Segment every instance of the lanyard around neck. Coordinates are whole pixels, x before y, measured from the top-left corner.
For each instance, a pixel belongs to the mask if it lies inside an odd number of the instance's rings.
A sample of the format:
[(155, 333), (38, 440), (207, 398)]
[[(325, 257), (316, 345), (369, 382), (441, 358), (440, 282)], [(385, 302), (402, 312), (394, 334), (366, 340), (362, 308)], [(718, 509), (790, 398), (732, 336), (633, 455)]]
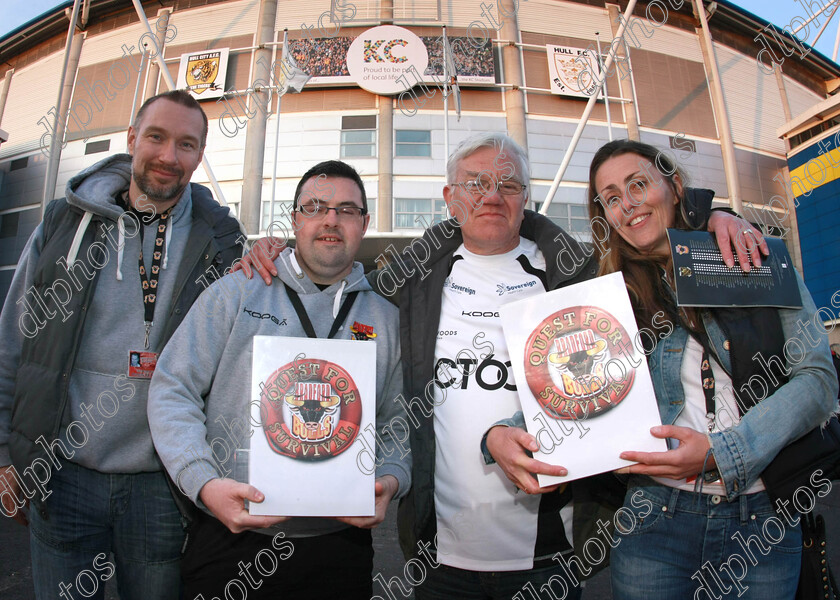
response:
[[(309, 338), (317, 338), (317, 335), (299, 296), (296, 291), (291, 288), (284, 281), (284, 285), (290, 300), (304, 330)], [(327, 339), (332, 339), (345, 320), (358, 294), (358, 291), (348, 293), (342, 304), (328, 334)]]
[[(171, 212), (171, 208), (160, 214), (156, 231), (150, 273), (147, 274), (143, 257), (144, 226), (142, 221), (139, 229), (140, 235), (139, 271), (143, 295), (145, 335), (145, 349), (149, 350), (149, 338), (151, 329), (154, 323), (154, 316), (160, 268), (164, 247), (166, 230)], [(138, 212), (139, 216), (144, 214)]]

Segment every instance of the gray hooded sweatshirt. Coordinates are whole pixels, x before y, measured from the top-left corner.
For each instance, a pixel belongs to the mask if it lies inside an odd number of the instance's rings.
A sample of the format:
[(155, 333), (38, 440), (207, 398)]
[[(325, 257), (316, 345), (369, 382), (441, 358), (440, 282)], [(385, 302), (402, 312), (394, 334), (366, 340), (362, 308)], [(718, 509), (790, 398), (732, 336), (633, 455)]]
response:
[[(121, 217), (126, 212), (115, 200), (130, 187), (131, 155), (117, 153), (82, 171), (67, 183), (66, 203), (85, 211), (76, 237), (80, 241), (86, 227), (98, 227), (97, 240), (105, 244), (108, 259), (101, 268), (89, 263), (91, 269), (100, 271), (83, 329), (78, 354), (70, 377), (68, 397), (69, 414), (65, 414), (60, 437), (73, 454), (70, 460), (85, 467), (108, 473), (130, 473), (158, 471), (163, 467), (155, 453), (146, 415), (146, 408), (149, 380), (126, 378), (130, 350), (144, 350), (145, 333), (143, 295), (139, 270), (140, 236), (134, 219)], [(24, 339), (18, 320), (27, 307), (18, 300), (34, 301), (30, 292), (37, 263), (45, 242), (42, 222), (32, 234), (23, 251), (0, 317), (0, 332), (4, 338), (0, 350), (0, 465), (9, 464), (8, 441), (11, 408), (14, 398), (16, 372)], [(170, 216), (159, 280), (155, 313), (158, 319), (169, 313), (174, 291), (174, 283), (192, 224), (191, 188), (188, 184)], [(150, 268), (157, 225), (156, 221), (144, 226), (143, 251), (147, 273)], [(159, 323), (150, 332), (150, 351), (160, 352), (162, 328)], [(78, 244), (72, 244), (66, 255), (68, 265), (87, 258), (80, 256)], [(90, 219), (95, 214), (105, 221), (98, 225)], [(67, 443), (68, 428), (74, 442)]]
[[(240, 271), (223, 277), (203, 292), (166, 346), (152, 380), (148, 408), (149, 423), (157, 450), (173, 481), (201, 508), (205, 508), (197, 497), (204, 484), (215, 478), (234, 478), (234, 450), (249, 448), (252, 434), (248, 414), (251, 391), (252, 341), (255, 334), (305, 339), (306, 335), (281, 281), (297, 292), (319, 338), (326, 338), (343, 298), (352, 291), (360, 293), (334, 339), (351, 339), (350, 327), (355, 322), (373, 326), (376, 339), (359, 343), (376, 343), (376, 428), (378, 432), (376, 477), (391, 474), (399, 481), (398, 498), (406, 493), (410, 484), (410, 452), (392, 438), (407, 439), (405, 412), (401, 399), (402, 382), (397, 308), (375, 293), (364, 276), (362, 265), (356, 262), (349, 276), (321, 291), (303, 272), (294, 258), (294, 250), (288, 248), (275, 261), (280, 281), (268, 287), (259, 277), (248, 280)], [(279, 526), (291, 537), (322, 535), (348, 527), (337, 520), (322, 518), (292, 518)], [(364, 441), (373, 442), (371, 433), (360, 432), (347, 452), (364, 452)], [(259, 530), (263, 533), (277, 533), (270, 530)]]

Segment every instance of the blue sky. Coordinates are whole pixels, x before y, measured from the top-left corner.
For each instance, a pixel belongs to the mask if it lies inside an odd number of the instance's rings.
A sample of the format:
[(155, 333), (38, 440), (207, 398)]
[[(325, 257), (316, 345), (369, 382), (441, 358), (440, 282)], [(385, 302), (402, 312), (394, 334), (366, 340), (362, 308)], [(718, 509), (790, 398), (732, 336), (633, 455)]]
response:
[[(762, 18), (781, 27), (788, 26), (794, 17), (803, 17), (806, 21), (809, 17), (803, 4), (808, 5), (808, 12), (812, 2), (815, 6), (828, 4), (829, 0), (740, 0), (733, 3)], [(840, 17), (839, 9), (816, 44), (815, 48), (828, 58), (832, 58), (833, 50)], [(819, 30), (809, 26), (808, 37), (802, 40), (812, 44)], [(821, 26), (826, 20), (822, 16), (817, 19)], [(825, 13), (830, 14), (830, 9)]]
[[(788, 25), (793, 17), (801, 17), (807, 15), (803, 3), (809, 4), (813, 2), (823, 6), (830, 0), (741, 0), (734, 2), (756, 15), (782, 27)], [(0, 35), (4, 35), (22, 24), (62, 3), (55, 0), (1, 0), (0, 5)], [(817, 43), (816, 48), (827, 57), (831, 58), (840, 15), (840, 9)], [(816, 31), (812, 27), (806, 41), (811, 43), (816, 35)], [(824, 18), (820, 18), (820, 23), (824, 22)]]
[(26, 22), (64, 3), (56, 0), (5, 0), (0, 5), (0, 35), (4, 35), (10, 31), (15, 29)]

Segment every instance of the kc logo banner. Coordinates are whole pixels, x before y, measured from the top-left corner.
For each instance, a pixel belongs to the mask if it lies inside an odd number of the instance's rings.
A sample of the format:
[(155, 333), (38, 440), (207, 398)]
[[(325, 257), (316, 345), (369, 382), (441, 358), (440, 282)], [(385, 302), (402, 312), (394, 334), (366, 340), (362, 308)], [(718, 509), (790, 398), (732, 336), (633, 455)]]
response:
[(346, 57), (347, 67), (351, 77), (359, 86), (373, 93), (386, 95), (397, 94), (405, 90), (405, 86), (397, 81), (407, 69), (415, 69), (419, 73), (424, 73), (429, 64), (428, 51), (422, 39), (410, 31), (401, 27), (386, 25), (372, 28), (360, 34), (351, 44)]
[[(388, 41), (384, 40), (364, 40), (364, 63), (376, 62), (405, 63), (408, 59), (404, 56), (393, 56), (392, 49), (396, 46), (400, 46), (404, 47), (408, 46), (408, 41), (404, 39), (401, 38)], [(380, 46), (382, 46), (381, 55), (379, 53)]]

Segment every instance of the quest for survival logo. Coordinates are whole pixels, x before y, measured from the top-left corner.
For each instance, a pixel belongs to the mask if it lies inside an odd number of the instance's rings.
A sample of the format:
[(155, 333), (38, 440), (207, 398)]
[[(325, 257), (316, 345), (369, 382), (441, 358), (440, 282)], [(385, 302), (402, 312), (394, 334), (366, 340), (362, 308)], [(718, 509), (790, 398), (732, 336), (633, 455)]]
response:
[(629, 336), (617, 319), (602, 309), (591, 306), (578, 306), (564, 309), (549, 316), (536, 327), (528, 338), (525, 350), (525, 367), (526, 379), (530, 389), (546, 414), (556, 419), (592, 418), (603, 414), (620, 403), (631, 391), (636, 372), (619, 353), (625, 351)]
[(325, 460), (336, 456), (349, 448), (359, 432), (362, 413), (360, 391), (347, 371), (337, 364), (318, 358), (304, 358), (288, 363), (275, 371), (261, 384), (260, 405), (261, 424), (270, 448), (278, 454), (299, 460), (312, 461)]

